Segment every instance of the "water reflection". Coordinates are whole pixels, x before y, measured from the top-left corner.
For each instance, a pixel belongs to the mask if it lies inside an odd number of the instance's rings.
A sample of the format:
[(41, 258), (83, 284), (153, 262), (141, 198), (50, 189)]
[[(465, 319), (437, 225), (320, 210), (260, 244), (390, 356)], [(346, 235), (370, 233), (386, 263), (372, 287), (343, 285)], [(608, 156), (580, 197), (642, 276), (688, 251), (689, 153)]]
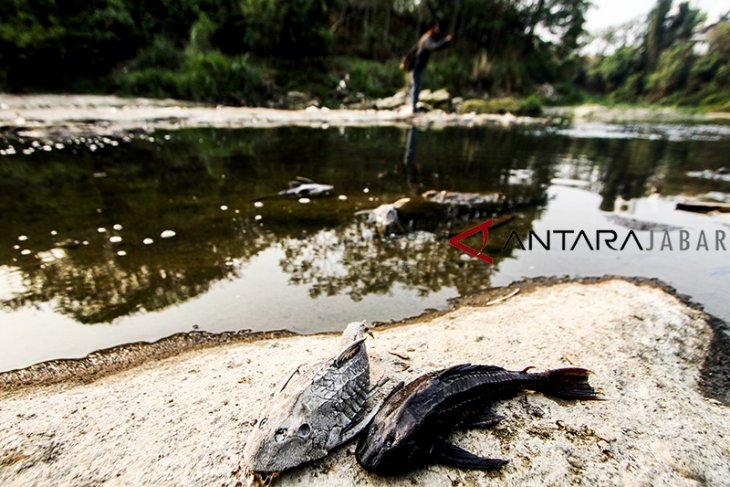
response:
[[(186, 130), (132, 139), (116, 146), (108, 144), (93, 151), (68, 143), (61, 149), (22, 154), (25, 141), (13, 141), (17, 154), (0, 157), (0, 201), (4, 217), (0, 222), (0, 267), (1, 307), (7, 312), (50, 303), (56, 312), (83, 324), (108, 323), (120, 318), (162, 311), (207, 293), (215, 293), (215, 283), (239, 280), (247, 271), (246, 264), (267, 249), (278, 249), (283, 257), (268, 271), (285, 274), (288, 286), (304, 286), (312, 299), (341, 296), (357, 302), (369, 296), (388, 296), (396, 301), (403, 289), (425, 298), (445, 289), (464, 294), (487, 287), (513, 250), (487, 249), (496, 259), (494, 267), (466, 258), (447, 244), (447, 237), (503, 209), (457, 210), (426, 204), (420, 195), (428, 189), (483, 193), (503, 192), (516, 216), (507, 229), (526, 233), (543, 214), (551, 179), (574, 180), (600, 197), (600, 209), (612, 212), (618, 203), (654, 193), (666, 195), (713, 191), (730, 192), (730, 183), (686, 177), (686, 171), (721, 168), (730, 149), (730, 141), (679, 141), (615, 138), (575, 138), (527, 129), (447, 129), (439, 131), (391, 128), (332, 130), (281, 128), (268, 130)], [(408, 196), (414, 200), (402, 213), (406, 233), (382, 236), (354, 213)], [(334, 186), (333, 197), (302, 204), (295, 199), (268, 199), (254, 205), (255, 199), (276, 193), (297, 175)], [(277, 322), (275, 328), (296, 326), (297, 312), (292, 310), (290, 322)], [(286, 289), (271, 288), (267, 292), (286, 300)], [(173, 238), (160, 238), (164, 231), (174, 232)], [(241, 327), (253, 327), (241, 316)]]

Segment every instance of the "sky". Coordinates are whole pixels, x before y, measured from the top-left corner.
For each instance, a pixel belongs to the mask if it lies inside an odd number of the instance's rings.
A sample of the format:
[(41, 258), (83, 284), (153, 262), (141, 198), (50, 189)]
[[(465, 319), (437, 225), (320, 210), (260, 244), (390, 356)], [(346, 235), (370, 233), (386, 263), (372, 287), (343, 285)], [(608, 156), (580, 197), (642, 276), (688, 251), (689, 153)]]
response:
[[(656, 0), (593, 0), (593, 6), (588, 10), (586, 29), (590, 34), (608, 27), (619, 25), (639, 17), (646, 17), (648, 13), (656, 3)], [(690, 0), (690, 4), (695, 8), (699, 8), (708, 14), (708, 20), (715, 20), (722, 14), (730, 10), (730, 0)]]

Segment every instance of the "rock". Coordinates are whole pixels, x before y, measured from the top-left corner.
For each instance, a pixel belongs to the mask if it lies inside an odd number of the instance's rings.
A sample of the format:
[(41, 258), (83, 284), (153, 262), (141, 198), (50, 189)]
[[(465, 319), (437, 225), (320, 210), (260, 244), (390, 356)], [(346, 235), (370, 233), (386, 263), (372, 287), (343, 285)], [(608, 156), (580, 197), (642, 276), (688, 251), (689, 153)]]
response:
[(408, 102), (408, 97), (409, 93), (406, 89), (402, 89), (390, 97), (379, 99), (374, 102), (376, 108), (382, 110), (390, 110), (398, 108), (404, 105)]
[(433, 91), (426, 89), (420, 93), (418, 100), (435, 108), (444, 109), (450, 108), (450, 95), (448, 91), (444, 89)]
[[(463, 299), (461, 306), (444, 314), (412, 319), (396, 327), (377, 327), (375, 340), (367, 340), (374, 380), (386, 374), (394, 384), (434, 369), (465, 362), (495, 364), (518, 370), (532, 364), (540, 369), (576, 365), (592, 369), (591, 383), (602, 391), (606, 400), (576, 403), (533, 394), (497, 403), (496, 411), (506, 418), (498, 429), (454, 432), (457, 444), (478, 454), (512, 460), (499, 472), (462, 471), (436, 465), (414, 471), (404, 478), (388, 479), (367, 474), (354, 461), (351, 445), (312, 465), (281, 475), (277, 485), (413, 485), (438, 486), (469, 477), (473, 485), (694, 485), (726, 485), (730, 474), (730, 409), (703, 396), (699, 381), (707, 379), (703, 367), (713, 335), (710, 318), (661, 288), (617, 279), (590, 283), (572, 282), (542, 286), (523, 282), (520, 293), (495, 305), (483, 306), (494, 298), (495, 293)], [(82, 485), (112, 480), (111, 484), (220, 485), (247, 483), (239, 465), (248, 433), (270, 396), (273, 384), (282, 383), (298, 364), (309, 364), (328, 357), (338, 348), (339, 335), (331, 334), (242, 342), (194, 351), (147, 364), (83, 384), (61, 384), (2, 392), (0, 451), (0, 485)], [(392, 350), (408, 351), (408, 367), (394, 368)], [(77, 361), (57, 362), (56, 368), (73, 367)], [(720, 392), (728, 387), (718, 384), (709, 389)], [(220, 407), (227, 400), (236, 407)]]

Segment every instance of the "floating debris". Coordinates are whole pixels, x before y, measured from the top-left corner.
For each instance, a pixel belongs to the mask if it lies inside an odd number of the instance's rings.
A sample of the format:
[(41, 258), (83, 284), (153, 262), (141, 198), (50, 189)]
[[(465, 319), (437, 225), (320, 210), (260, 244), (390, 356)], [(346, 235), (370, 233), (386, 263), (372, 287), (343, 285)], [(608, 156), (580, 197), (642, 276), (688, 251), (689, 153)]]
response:
[(221, 205), (220, 208), (221, 211), (226, 211), (230, 208), (226, 205)]
[(122, 237), (120, 236), (111, 236), (108, 240), (112, 243), (119, 243), (122, 241)]
[(28, 240), (28, 237), (25, 235), (21, 235), (17, 237), (18, 242), (19, 241), (24, 241)]
[(107, 231), (105, 227), (99, 227), (98, 229), (97, 227), (97, 232), (100, 233), (105, 233)]
[(256, 221), (260, 221), (262, 219), (262, 215), (255, 215), (254, 220)]
[(260, 208), (264, 206), (264, 203), (260, 201), (257, 201), (253, 203), (256, 208)]
[(342, 194), (342, 195), (337, 196), (339, 197), (337, 198), (342, 201), (346, 201), (348, 198), (347, 196)]
[(687, 177), (724, 181), (730, 181), (730, 169), (725, 167), (721, 167), (714, 171), (709, 169), (701, 171), (693, 171), (687, 172)]
[(147, 238), (143, 239), (143, 244), (146, 245), (150, 245), (154, 243), (154, 240), (151, 238)]
[(334, 186), (326, 184), (320, 184), (308, 178), (297, 176), (294, 180), (289, 182), (289, 188), (278, 193), (279, 196), (304, 197), (315, 197), (326, 196), (333, 190)]
[(298, 202), (302, 204), (306, 204), (311, 202), (311, 199), (304, 197), (298, 199)]
[(176, 236), (176, 232), (172, 230), (163, 230), (165, 231), (161, 232), (160, 237), (164, 239), (171, 238), (175, 236)]
[(120, 256), (126, 256), (127, 254), (127, 252), (123, 250), (121, 250), (117, 252), (117, 255)]
[(117, 231), (121, 231), (123, 228), (124, 227), (120, 224), (115, 224), (114, 226), (113, 224), (113, 229)]

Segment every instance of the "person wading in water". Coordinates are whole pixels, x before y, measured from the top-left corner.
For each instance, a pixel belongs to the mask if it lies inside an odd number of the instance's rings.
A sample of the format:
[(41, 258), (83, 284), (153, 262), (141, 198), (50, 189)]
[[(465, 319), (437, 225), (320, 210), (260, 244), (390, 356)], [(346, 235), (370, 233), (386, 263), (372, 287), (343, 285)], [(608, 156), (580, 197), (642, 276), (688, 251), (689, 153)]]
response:
[(437, 42), (436, 37), (440, 31), (439, 22), (434, 20), (429, 23), (427, 30), (420, 38), (418, 42), (409, 52), (406, 56), (402, 64), (404, 69), (412, 72), (412, 89), (411, 93), (413, 114), (417, 112), (417, 108), (418, 100), (422, 84), (422, 77), (429, 60), (431, 52), (437, 51), (443, 49), (449, 45), (453, 39), (453, 35), (449, 34), (443, 39)]

